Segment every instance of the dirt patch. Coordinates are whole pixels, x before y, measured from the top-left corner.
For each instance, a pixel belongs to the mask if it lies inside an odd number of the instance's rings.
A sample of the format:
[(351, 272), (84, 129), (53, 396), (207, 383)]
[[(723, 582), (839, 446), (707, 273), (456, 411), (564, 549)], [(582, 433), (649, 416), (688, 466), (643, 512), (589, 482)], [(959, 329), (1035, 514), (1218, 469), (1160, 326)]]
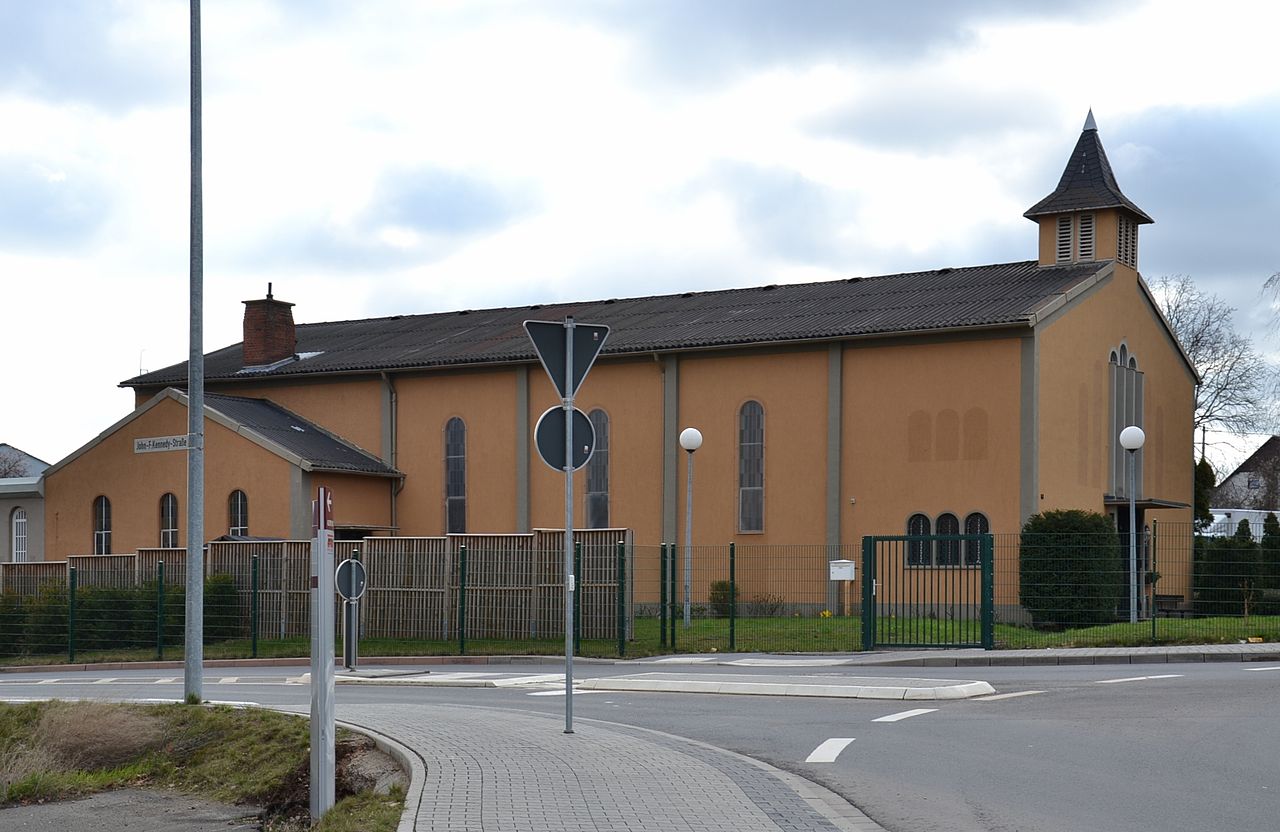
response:
[[(388, 793), (393, 785), (408, 786), (407, 777), (395, 760), (377, 748), (372, 739), (363, 735), (352, 735), (335, 743), (336, 770), (335, 801), (367, 790)], [(280, 787), (263, 796), (261, 803), (263, 807), (259, 817), (266, 829), (308, 828), (310, 819), (310, 760), (306, 759), (290, 773)]]
[(35, 732), (36, 746), (51, 753), (65, 769), (101, 770), (113, 768), (134, 760), (159, 747), (163, 739), (163, 723), (159, 718), (141, 711), (104, 703), (79, 703), (53, 702), (43, 714)]

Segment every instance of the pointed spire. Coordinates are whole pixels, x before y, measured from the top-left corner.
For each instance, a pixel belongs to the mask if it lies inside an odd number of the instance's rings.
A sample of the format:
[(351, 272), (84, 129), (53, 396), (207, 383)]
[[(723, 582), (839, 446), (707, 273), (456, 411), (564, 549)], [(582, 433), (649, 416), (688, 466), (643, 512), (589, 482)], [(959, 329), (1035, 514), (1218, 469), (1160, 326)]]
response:
[(1099, 137), (1094, 117), (1090, 108), (1084, 127), (1055, 191), (1024, 213), (1025, 217), (1033, 220), (1046, 215), (1121, 207), (1132, 213), (1138, 223), (1152, 223), (1152, 219), (1122, 193), (1117, 183)]

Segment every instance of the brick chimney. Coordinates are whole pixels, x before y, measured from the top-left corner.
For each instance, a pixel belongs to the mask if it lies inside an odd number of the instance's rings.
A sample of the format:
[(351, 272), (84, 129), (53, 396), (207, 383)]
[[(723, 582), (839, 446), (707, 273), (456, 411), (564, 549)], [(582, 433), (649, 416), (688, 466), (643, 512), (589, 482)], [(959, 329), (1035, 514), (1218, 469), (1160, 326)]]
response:
[(268, 365), (296, 355), (296, 330), (291, 310), (293, 304), (274, 299), (269, 282), (266, 298), (244, 301), (245, 307), (243, 323), (243, 364), (247, 367)]

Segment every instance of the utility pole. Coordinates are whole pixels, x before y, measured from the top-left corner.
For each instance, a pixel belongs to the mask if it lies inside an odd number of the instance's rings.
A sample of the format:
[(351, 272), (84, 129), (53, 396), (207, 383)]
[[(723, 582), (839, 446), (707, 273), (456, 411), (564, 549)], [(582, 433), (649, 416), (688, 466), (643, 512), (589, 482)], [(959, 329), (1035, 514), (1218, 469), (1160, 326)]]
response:
[(202, 333), (203, 297), (201, 70), (200, 0), (190, 0), (190, 160), (191, 168), (190, 199), (190, 337), (188, 399), (188, 459), (184, 694), (187, 700), (202, 700), (204, 532), (204, 375)]

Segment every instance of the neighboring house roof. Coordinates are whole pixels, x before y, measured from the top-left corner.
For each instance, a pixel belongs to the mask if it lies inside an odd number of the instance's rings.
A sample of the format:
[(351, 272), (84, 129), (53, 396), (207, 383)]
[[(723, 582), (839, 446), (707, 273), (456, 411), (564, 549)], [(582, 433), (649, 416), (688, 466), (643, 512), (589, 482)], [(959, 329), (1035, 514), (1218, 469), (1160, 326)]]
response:
[(21, 478), (38, 478), (44, 470), (50, 467), (48, 463), (6, 443), (0, 443), (0, 458), (11, 455), (17, 457), (23, 465), (24, 469), (20, 475)]
[[(307, 471), (332, 472), (394, 477), (402, 475), (370, 453), (269, 400), (221, 395), (209, 393), (205, 397), (205, 411), (207, 417)], [(46, 475), (53, 474), (162, 401), (172, 399), (187, 407), (188, 397), (180, 391), (168, 388), (126, 417), (113, 425), (89, 443), (48, 469)]]
[(1026, 212), (1024, 216), (1030, 219), (1052, 214), (1112, 208), (1125, 208), (1134, 214), (1140, 223), (1153, 223), (1152, 219), (1121, 192), (1098, 135), (1091, 111), (1056, 189)]
[[(1110, 274), (1112, 261), (1041, 267), (1034, 261), (1020, 262), (831, 281), (622, 299), (476, 310), (297, 325), (297, 358), (253, 372), (244, 372), (241, 345), (233, 345), (205, 356), (205, 379), (215, 381), (535, 361), (536, 356), (521, 324), (528, 319), (559, 321), (570, 314), (582, 322), (609, 325), (612, 330), (602, 354), (618, 355), (983, 328), (1030, 326), (1071, 298), (1094, 279)], [(121, 386), (144, 387), (187, 383), (186, 362), (123, 381)]]
[(1237, 475), (1243, 473), (1255, 472), (1264, 468), (1280, 464), (1280, 436), (1271, 436), (1252, 454), (1231, 473), (1228, 477), (1224, 478), (1223, 483)]

